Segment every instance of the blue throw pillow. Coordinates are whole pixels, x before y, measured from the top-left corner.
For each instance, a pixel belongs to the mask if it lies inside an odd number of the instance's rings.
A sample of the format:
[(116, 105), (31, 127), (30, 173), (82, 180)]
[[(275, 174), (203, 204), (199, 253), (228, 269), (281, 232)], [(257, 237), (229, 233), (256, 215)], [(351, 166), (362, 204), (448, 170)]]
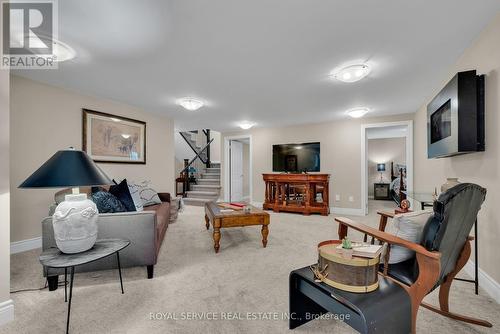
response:
[(112, 185), (109, 190), (109, 192), (118, 198), (118, 199), (124, 206), (128, 212), (135, 211), (136, 211), (136, 208), (129, 189), (126, 179), (124, 179), (118, 184)]
[(99, 213), (106, 213), (125, 212), (127, 211), (124, 205), (119, 201), (117, 197), (110, 193), (100, 188), (92, 188), (92, 192), (91, 197), (92, 200), (96, 205)]

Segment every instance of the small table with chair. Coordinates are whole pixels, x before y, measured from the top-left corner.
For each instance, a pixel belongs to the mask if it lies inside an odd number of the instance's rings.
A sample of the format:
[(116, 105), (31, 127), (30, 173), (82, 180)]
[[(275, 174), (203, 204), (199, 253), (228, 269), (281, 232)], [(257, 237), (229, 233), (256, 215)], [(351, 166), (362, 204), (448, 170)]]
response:
[[(346, 238), (349, 229), (353, 229), (388, 244), (388, 251), (384, 257), (386, 262), (379, 270), (379, 289), (368, 293), (353, 293), (338, 291), (322, 282), (314, 281), (314, 275), (305, 268), (292, 271), (290, 275), (290, 314), (295, 316), (290, 319), (288, 326), (292, 329), (326, 312), (348, 315), (351, 320), (343, 320), (350, 326), (362, 333), (416, 333), (416, 318), (420, 306), (452, 319), (487, 327), (493, 327), (490, 322), (450, 312), (449, 307), (449, 293), (453, 280), (468, 261), (471, 251), (470, 241), (474, 238), (469, 236), (486, 194), (486, 189), (472, 183), (462, 183), (441, 194), (434, 204), (434, 213), (430, 215), (423, 228), (421, 242), (412, 242), (382, 231), (390, 216), (381, 215), (381, 230), (341, 217), (337, 217), (339, 239)], [(413, 251), (415, 255), (409, 259), (399, 263), (389, 261), (391, 246), (397, 246)], [(439, 308), (424, 302), (423, 298), (437, 287), (439, 287)]]

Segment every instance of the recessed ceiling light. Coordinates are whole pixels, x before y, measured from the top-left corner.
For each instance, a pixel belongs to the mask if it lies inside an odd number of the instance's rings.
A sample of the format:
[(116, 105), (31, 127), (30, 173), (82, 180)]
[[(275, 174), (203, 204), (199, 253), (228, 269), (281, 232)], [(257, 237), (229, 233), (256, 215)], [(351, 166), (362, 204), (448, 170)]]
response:
[(121, 136), (125, 139), (131, 138), (129, 137), (132, 135), (129, 134), (121, 134)]
[(202, 107), (204, 104), (203, 102), (197, 99), (189, 97), (185, 97), (180, 99), (177, 101), (177, 104), (190, 111), (194, 111)]
[(239, 124), (239, 127), (245, 130), (247, 130), (251, 128), (255, 125), (255, 123), (251, 123), (251, 122), (244, 121)]
[(353, 118), (360, 118), (362, 117), (369, 112), (369, 109), (367, 108), (354, 108), (347, 111), (346, 114)]
[(332, 73), (331, 76), (340, 81), (350, 83), (358, 81), (362, 79), (367, 76), (370, 72), (370, 67), (365, 64), (360, 64), (356, 65), (352, 65), (342, 68), (339, 70)]

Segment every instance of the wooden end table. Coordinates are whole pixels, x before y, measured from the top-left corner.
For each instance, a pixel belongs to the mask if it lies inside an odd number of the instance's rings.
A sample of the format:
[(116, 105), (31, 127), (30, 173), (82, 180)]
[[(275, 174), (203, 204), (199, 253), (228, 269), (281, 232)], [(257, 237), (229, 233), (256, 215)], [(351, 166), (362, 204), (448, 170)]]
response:
[(270, 217), (268, 213), (251, 205), (251, 212), (246, 213), (242, 210), (235, 210), (228, 212), (224, 211), (220, 211), (225, 209), (220, 207), (214, 202), (205, 203), (205, 224), (208, 231), (211, 221), (214, 231), (213, 230), (214, 249), (217, 254), (220, 247), (220, 240), (221, 236), (220, 231), (221, 228), (239, 227), (261, 225), (262, 242), (264, 249), (267, 245), (267, 240), (269, 232), (268, 226), (270, 223)]

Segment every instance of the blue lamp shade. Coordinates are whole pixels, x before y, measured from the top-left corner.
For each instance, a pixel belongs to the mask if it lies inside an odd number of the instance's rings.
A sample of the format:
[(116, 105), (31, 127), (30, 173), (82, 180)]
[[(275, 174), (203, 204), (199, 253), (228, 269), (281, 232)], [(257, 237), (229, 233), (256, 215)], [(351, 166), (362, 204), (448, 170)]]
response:
[(114, 184), (109, 178), (85, 152), (72, 149), (62, 150), (57, 152), (46, 162), (20, 185), (19, 188), (48, 188), (69, 187), (92, 186)]
[(384, 172), (385, 170), (385, 163), (379, 163), (381, 164), (377, 164), (377, 171), (380, 172)]

